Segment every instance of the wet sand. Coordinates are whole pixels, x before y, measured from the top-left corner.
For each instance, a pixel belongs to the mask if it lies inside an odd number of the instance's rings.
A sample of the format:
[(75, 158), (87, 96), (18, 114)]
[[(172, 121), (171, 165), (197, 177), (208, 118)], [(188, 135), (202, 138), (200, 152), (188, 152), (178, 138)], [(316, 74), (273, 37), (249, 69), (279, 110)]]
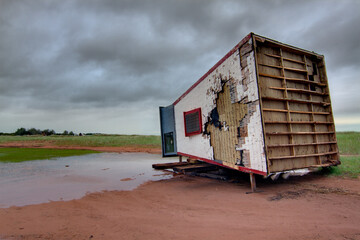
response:
[(160, 154), (137, 153), (97, 153), (78, 156), (62, 157), (50, 160), (42, 160), (28, 161), (16, 163), (4, 163), (0, 162), (0, 208), (15, 206), (22, 206), (32, 204), (45, 203), (50, 201), (78, 199), (84, 196), (88, 193), (104, 191), (119, 190), (133, 190), (141, 184), (150, 180), (159, 180), (171, 178), (172, 174), (168, 172), (159, 171), (152, 169), (152, 164), (157, 163), (164, 163), (175, 159), (163, 159)]
[(7, 239), (194, 239), (334, 239), (360, 239), (360, 180), (333, 178), (316, 175), (305, 176), (275, 183), (258, 181), (258, 186), (262, 193), (246, 194), (250, 189), (249, 182), (245, 180), (238, 183), (231, 183), (201, 178), (180, 175), (171, 179), (145, 183), (133, 191), (113, 191), (90, 194), (78, 200), (62, 201), (19, 207), (0, 209), (0, 239)]

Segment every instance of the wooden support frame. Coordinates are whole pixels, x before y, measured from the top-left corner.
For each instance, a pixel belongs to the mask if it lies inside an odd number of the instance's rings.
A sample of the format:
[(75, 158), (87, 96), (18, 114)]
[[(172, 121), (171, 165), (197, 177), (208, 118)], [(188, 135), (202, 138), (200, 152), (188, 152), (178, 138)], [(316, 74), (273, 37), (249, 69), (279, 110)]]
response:
[(269, 148), (286, 147), (293, 146), (305, 146), (320, 145), (324, 145), (337, 144), (336, 140), (331, 142), (325, 142), (309, 143), (304, 143), (288, 144), (282, 144), (272, 145), (268, 145)]
[(250, 175), (250, 179), (251, 189), (252, 193), (256, 192), (256, 182), (255, 175), (252, 173), (248, 174)]
[(327, 96), (329, 94), (325, 93), (320, 93), (315, 91), (307, 90), (298, 89), (292, 88), (287, 88), (273, 87), (269, 87), (269, 89), (279, 90), (283, 90), (283, 91), (285, 90), (293, 92), (304, 93), (306, 94), (319, 95)]
[(265, 134), (270, 135), (315, 135), (330, 134), (334, 134), (334, 132), (268, 132)]
[(321, 102), (309, 100), (307, 100), (293, 99), (285, 98), (281, 99), (283, 98), (267, 97), (263, 97), (264, 100), (280, 101), (284, 101), (298, 103), (310, 104), (314, 104), (326, 106), (330, 105), (330, 103), (326, 102)]
[(338, 152), (336, 151), (332, 152), (321, 153), (311, 154), (303, 155), (287, 156), (271, 157), (269, 157), (269, 159), (273, 160), (277, 159), (275, 160), (289, 159), (298, 158), (302, 158), (315, 157), (320, 156), (331, 155), (338, 154)]
[(259, 92), (262, 106), (265, 142), (267, 153), (269, 172), (295, 168), (301, 168), (301, 166), (319, 165), (338, 160), (337, 146), (335, 135), (328, 85), (325, 73), (319, 68), (323, 66), (323, 57), (314, 53), (297, 49), (272, 41), (267, 42), (265, 38), (258, 41), (255, 37), (257, 74), (259, 81)]
[[(326, 84), (315, 82), (313, 82), (306, 80), (298, 78), (286, 77), (286, 80), (300, 83), (311, 83), (311, 84), (323, 87), (327, 86)], [(259, 76), (272, 78), (279, 79), (280, 79), (280, 80), (284, 78), (285, 77), (280, 76), (272, 75), (271, 74), (259, 73)]]
[[(310, 114), (325, 115), (329, 115), (332, 113), (328, 112), (317, 112), (307, 111), (303, 111), (289, 110), (290, 113), (305, 114)], [(264, 108), (263, 107), (263, 111), (281, 112), (289, 112), (286, 110), (278, 109)]]
[[(289, 123), (294, 124), (323, 124), (327, 125), (330, 124), (334, 124), (334, 122), (317, 121), (265, 121), (265, 124), (291, 124)], [(315, 113), (313, 112), (312, 112), (313, 114)]]

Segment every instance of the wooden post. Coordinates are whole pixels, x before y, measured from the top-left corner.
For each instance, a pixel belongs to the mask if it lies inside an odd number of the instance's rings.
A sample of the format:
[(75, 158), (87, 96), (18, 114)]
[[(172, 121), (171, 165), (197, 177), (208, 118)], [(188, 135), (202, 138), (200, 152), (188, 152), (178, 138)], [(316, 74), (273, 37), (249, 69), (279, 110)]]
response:
[(250, 178), (251, 188), (252, 192), (256, 192), (256, 184), (255, 175), (252, 173), (250, 173)]
[(182, 157), (183, 156), (179, 155), (179, 162), (182, 162)]

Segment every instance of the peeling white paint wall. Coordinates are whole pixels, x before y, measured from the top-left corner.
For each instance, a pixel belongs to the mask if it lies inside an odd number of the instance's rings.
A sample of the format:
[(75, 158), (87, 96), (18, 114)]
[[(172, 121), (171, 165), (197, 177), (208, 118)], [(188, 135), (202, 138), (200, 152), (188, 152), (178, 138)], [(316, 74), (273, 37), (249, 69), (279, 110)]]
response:
[(256, 105), (256, 110), (250, 118), (250, 121), (248, 125), (248, 137), (245, 138), (245, 144), (235, 150), (249, 150), (250, 154), (250, 164), (249, 168), (264, 172), (267, 172), (267, 168), (265, 155), (264, 148), (264, 142), (262, 125), (260, 111), (260, 105)]
[(217, 93), (222, 91), (221, 80), (227, 80), (232, 78), (236, 82), (240, 81), (241, 73), (238, 52), (236, 51), (201, 82), (180, 101), (174, 107), (176, 127), (178, 152), (186, 153), (192, 155), (203, 158), (214, 160), (213, 154), (213, 150), (210, 144), (210, 136), (200, 134), (187, 137), (185, 135), (183, 113), (200, 107), (202, 115), (202, 122), (203, 124), (202, 129), (204, 132), (204, 124), (206, 123), (211, 111), (215, 108)]
[[(249, 168), (264, 172), (267, 172), (267, 167), (265, 153), (263, 132), (260, 107), (259, 101), (256, 106), (256, 111), (251, 113), (250, 120), (248, 124), (248, 137), (245, 138), (245, 144), (243, 144), (236, 150), (249, 150), (250, 154), (250, 164)], [(258, 84), (256, 77), (256, 71), (254, 51), (252, 51), (246, 59), (247, 65), (242, 71), (242, 78), (248, 78), (249, 80), (246, 88), (241, 84), (238, 85), (238, 94), (240, 97), (240, 99), (247, 97), (247, 102), (254, 102), (259, 100)]]
[[(201, 131), (204, 131), (204, 125), (207, 121), (211, 111), (216, 107), (216, 101), (217, 93), (222, 90), (221, 80), (229, 80), (234, 89), (231, 93), (231, 102), (241, 102), (247, 104), (257, 102), (257, 106), (252, 108), (252, 112), (248, 112), (250, 119), (248, 126), (248, 135), (245, 139), (245, 143), (239, 144), (236, 150), (248, 150), (250, 153), (250, 165), (246, 167), (260, 171), (267, 172), (266, 160), (264, 150), (264, 141), (259, 101), (258, 86), (256, 76), (256, 71), (254, 51), (251, 51), (246, 54), (246, 66), (242, 67), (240, 62), (239, 51), (236, 51), (178, 102), (174, 107), (177, 145), (177, 151), (183, 153), (205, 159), (214, 160), (213, 149), (210, 144), (210, 137), (206, 135), (201, 134), (185, 137), (184, 122), (183, 113), (197, 108), (201, 108), (203, 126)], [(243, 87), (243, 81), (246, 77), (247, 85)], [(252, 44), (252, 39), (250, 38), (247, 44)], [(246, 102), (242, 102), (245, 98)]]

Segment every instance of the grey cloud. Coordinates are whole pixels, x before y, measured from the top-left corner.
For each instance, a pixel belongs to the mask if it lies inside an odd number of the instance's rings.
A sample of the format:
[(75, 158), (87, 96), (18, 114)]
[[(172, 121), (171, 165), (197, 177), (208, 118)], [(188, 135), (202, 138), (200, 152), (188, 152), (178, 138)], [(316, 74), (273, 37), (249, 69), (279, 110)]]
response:
[[(159, 0), (138, 2), (133, 0), (45, 1), (12, 1), (2, 0), (0, 6), (0, 93), (3, 101), (0, 107), (41, 109), (50, 113), (52, 109), (87, 109), (136, 104), (141, 109), (141, 101), (150, 101), (170, 104), (247, 34), (252, 31), (277, 40), (322, 53), (326, 58), (329, 76), (333, 76), (359, 88), (354, 77), (344, 78), (335, 69), (350, 68), (355, 77), (360, 73), (357, 69), (360, 63), (359, 41), (360, 31), (357, 25), (360, 20), (358, 1), (279, 1), (253, 1), (249, 0), (205, 1), (198, 0), (170, 1)], [(342, 94), (335, 95), (335, 100), (345, 99)], [(335, 88), (341, 84), (336, 81)], [(350, 105), (349, 109), (356, 109)]]
[(346, 4), (336, 4), (333, 9), (329, 9), (329, 15), (325, 16), (313, 24), (304, 34), (304, 36), (308, 36), (311, 41), (304, 41), (304, 45), (311, 47), (322, 53), (326, 54), (328, 65), (335, 67), (346, 67), (350, 65), (360, 65), (360, 30), (359, 26), (360, 20), (360, 2), (353, 2), (345, 1)]

